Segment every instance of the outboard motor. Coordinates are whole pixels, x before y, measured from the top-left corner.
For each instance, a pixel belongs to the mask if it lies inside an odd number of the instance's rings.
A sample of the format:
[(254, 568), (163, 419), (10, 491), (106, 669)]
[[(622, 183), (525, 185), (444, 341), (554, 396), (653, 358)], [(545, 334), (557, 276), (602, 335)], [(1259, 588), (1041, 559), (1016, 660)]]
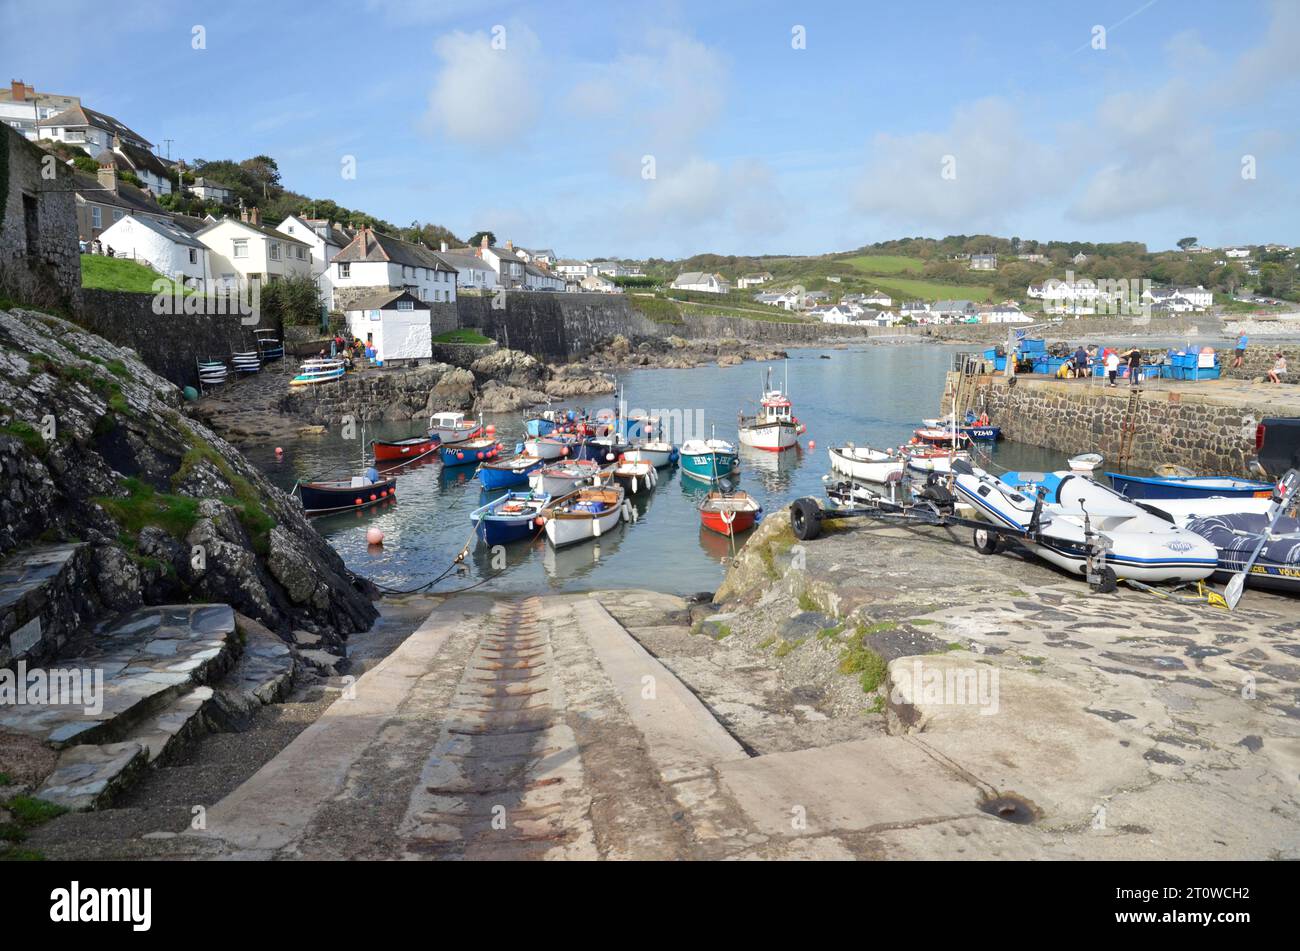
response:
[(920, 501), (929, 503), (939, 514), (949, 514), (954, 511), (956, 500), (954, 495), (946, 486), (935, 481), (931, 478), (916, 494), (916, 498)]

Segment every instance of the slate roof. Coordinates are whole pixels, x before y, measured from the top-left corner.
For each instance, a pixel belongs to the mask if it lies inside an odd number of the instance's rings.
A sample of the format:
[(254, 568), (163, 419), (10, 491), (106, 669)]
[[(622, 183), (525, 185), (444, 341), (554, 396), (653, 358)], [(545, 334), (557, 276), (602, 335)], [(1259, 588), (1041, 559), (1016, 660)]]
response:
[(377, 310), (385, 309), (403, 298), (409, 298), (414, 304), (413, 310), (431, 310), (429, 304), (418, 299), (408, 291), (403, 289), (383, 291), (357, 297), (347, 306), (346, 311)]
[(309, 244), (291, 236), (278, 231), (266, 225), (257, 225), (228, 216), (207, 225), (197, 233), (202, 234), (225, 222), (230, 222), (244, 228), (255, 232), (265, 237), (310, 248)]
[(117, 195), (108, 190), (99, 182), (98, 178), (80, 173), (74, 173), (75, 190), (80, 197), (91, 202), (123, 208), (129, 211), (146, 213), (162, 217), (170, 217), (168, 213), (150, 196), (144, 191), (128, 183), (119, 181)]
[(152, 145), (149, 141), (113, 117), (80, 105), (76, 105), (57, 114), (37, 122), (37, 128), (91, 126), (101, 129)]
[(146, 216), (131, 215), (132, 220), (176, 244), (206, 250), (206, 245), (196, 239), (180, 225), (171, 219), (164, 223)]
[(357, 263), (368, 262), (391, 263), (440, 271), (455, 271), (455, 269), (438, 258), (437, 254), (424, 246), (412, 243), (368, 229), (361, 229), (329, 263)]

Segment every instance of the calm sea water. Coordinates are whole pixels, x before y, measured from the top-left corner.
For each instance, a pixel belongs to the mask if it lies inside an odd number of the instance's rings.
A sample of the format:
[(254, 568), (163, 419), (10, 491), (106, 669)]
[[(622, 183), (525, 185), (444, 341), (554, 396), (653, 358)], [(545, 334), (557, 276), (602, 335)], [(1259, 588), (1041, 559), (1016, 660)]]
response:
[[(848, 442), (882, 447), (906, 442), (922, 417), (938, 415), (945, 376), (955, 348), (927, 345), (873, 346), (858, 350), (798, 350), (773, 367), (774, 382), (783, 385), (787, 376), (795, 414), (808, 428), (798, 449), (776, 454), (742, 449), (742, 470), (737, 486), (759, 498), (769, 512), (800, 496), (823, 494), (822, 476), (830, 470), (826, 448)], [(477, 544), (463, 574), (450, 576), (434, 590), (458, 588), (486, 578), (483, 591), (524, 592), (641, 586), (683, 594), (714, 589), (722, 581), (730, 540), (701, 528), (695, 506), (707, 489), (675, 471), (662, 470), (656, 492), (633, 500), (639, 517), (596, 541), (556, 551), (542, 538), (507, 549), (504, 569), (494, 565), (487, 546)], [(433, 455), (427, 464), (408, 467), (400, 475), (398, 501), (372, 510), (317, 518), (313, 521), (354, 571), (393, 588), (410, 589), (441, 573), (471, 536), (470, 512), (485, 501), (471, 466), (444, 470)], [(753, 412), (760, 394), (766, 365), (747, 363), (740, 366), (633, 370), (620, 377), (627, 406), (648, 411), (678, 410), (692, 425), (702, 419), (705, 437), (714, 426), (719, 437), (735, 442), (738, 411)], [(286, 446), (279, 460), (269, 446), (247, 453), (281, 489), (290, 490), (296, 480), (359, 474), (360, 442), (331, 434)], [(992, 450), (992, 461), (1002, 468), (1053, 469), (1065, 467), (1059, 453), (1004, 441)], [(497, 438), (511, 446), (522, 437), (522, 414), (484, 418), (497, 426)], [(422, 421), (368, 425), (365, 439), (417, 434)], [(373, 525), (385, 532), (384, 546), (368, 546), (365, 532)], [(601, 403), (585, 403), (588, 409), (614, 405), (612, 396)]]

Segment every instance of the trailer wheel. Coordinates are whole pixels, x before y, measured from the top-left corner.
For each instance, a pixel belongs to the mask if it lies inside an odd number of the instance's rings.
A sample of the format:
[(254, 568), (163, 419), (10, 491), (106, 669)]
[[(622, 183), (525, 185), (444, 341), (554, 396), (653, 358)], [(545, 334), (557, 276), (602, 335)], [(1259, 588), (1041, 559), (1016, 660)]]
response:
[(1094, 593), (1103, 594), (1115, 593), (1118, 587), (1118, 578), (1113, 568), (1106, 567), (1102, 570), (1100, 579), (1096, 584), (1090, 583), (1090, 588)]
[(978, 552), (984, 555), (990, 555), (994, 554), (998, 551), (1000, 539), (997, 534), (982, 528), (978, 528), (974, 530), (973, 539), (974, 546)]
[(820, 533), (821, 509), (812, 499), (803, 498), (795, 501), (791, 504), (791, 527), (796, 538), (801, 541), (814, 540)]

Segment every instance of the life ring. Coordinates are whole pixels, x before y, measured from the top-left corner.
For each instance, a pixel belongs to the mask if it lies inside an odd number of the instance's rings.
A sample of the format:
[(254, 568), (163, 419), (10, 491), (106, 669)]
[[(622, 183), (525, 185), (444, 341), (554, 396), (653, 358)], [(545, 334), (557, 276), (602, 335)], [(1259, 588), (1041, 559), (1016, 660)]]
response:
[(354, 500), (354, 504), (358, 506), (362, 505), (363, 503), (363, 499), (359, 497), (355, 499)]

